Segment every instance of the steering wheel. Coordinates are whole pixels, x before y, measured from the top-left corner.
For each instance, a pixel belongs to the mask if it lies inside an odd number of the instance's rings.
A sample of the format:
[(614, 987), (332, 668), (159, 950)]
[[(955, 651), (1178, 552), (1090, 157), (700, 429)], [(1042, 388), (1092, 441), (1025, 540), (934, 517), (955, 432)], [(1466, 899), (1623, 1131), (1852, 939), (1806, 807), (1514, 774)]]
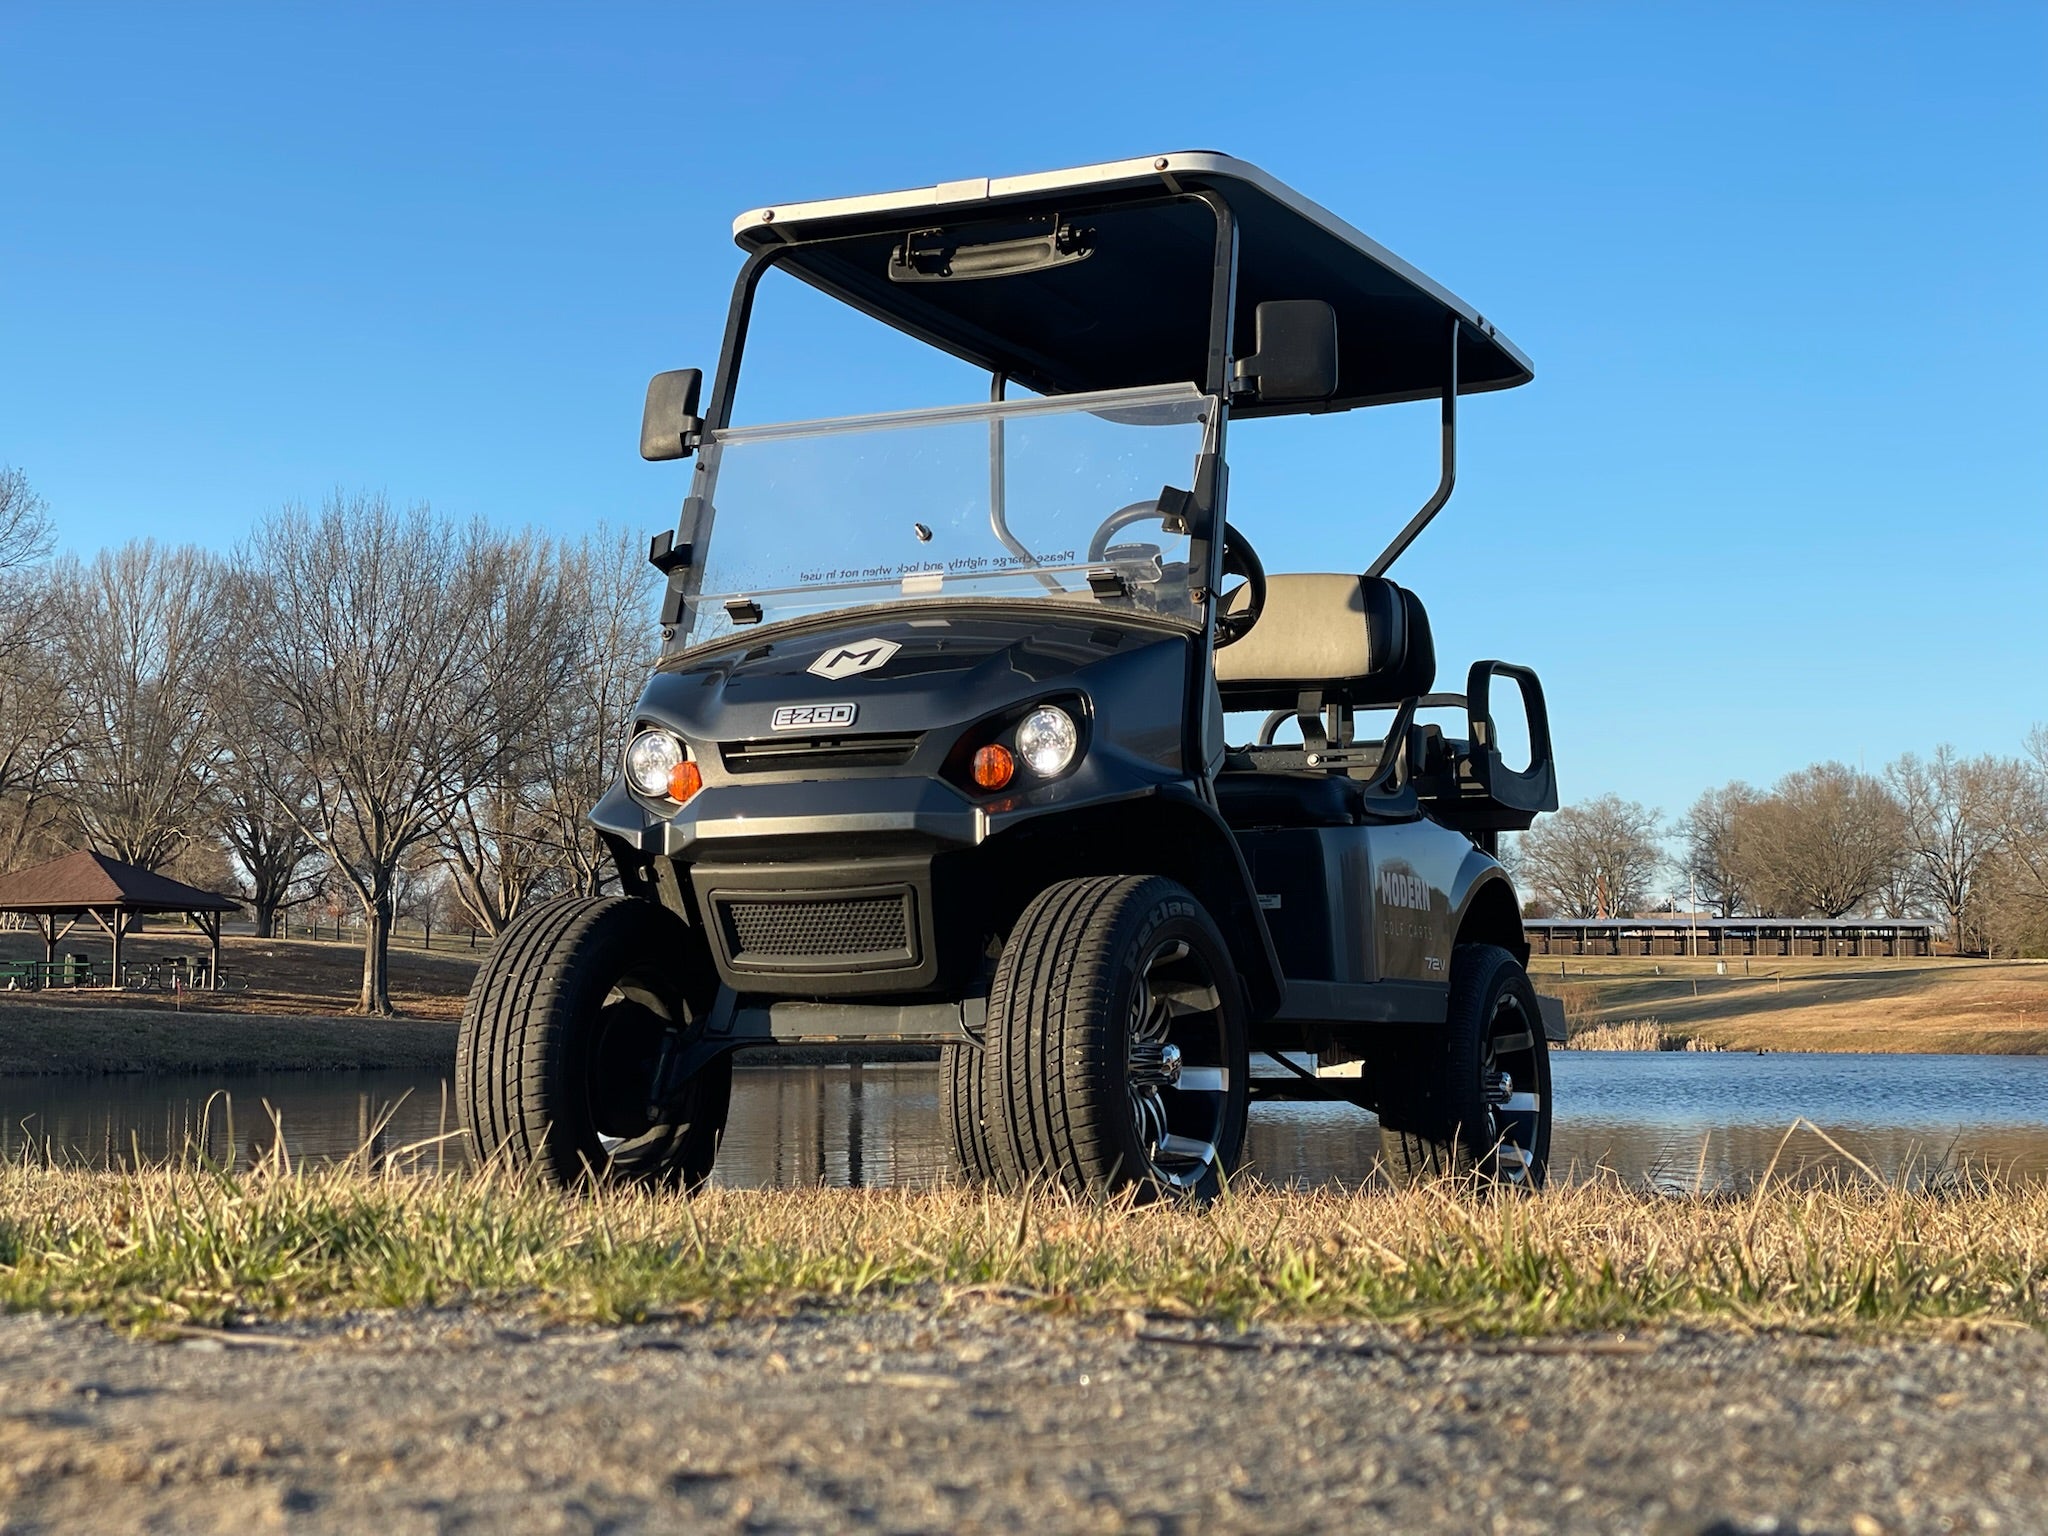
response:
[(1123, 528), (1139, 522), (1161, 520), (1164, 515), (1155, 498), (1129, 504), (1113, 513), (1099, 526), (1090, 541), (1087, 558), (1090, 565), (1102, 561), (1105, 557), (1112, 537)]
[(1242, 639), (1258, 622), (1266, 602), (1267, 578), (1261, 560), (1247, 539), (1230, 524), (1224, 526), (1223, 569), (1226, 580), (1232, 576), (1241, 577), (1241, 585), (1218, 593), (1215, 647), (1221, 648)]

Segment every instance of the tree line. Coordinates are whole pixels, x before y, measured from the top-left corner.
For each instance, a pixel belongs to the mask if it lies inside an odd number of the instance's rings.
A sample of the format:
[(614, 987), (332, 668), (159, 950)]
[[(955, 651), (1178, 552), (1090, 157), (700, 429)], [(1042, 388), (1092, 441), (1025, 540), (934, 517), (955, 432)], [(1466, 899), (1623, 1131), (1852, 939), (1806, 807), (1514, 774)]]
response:
[(1546, 915), (1589, 917), (1639, 914), (1660, 904), (1727, 917), (1873, 916), (1936, 922), (1959, 953), (2048, 954), (2048, 725), (2036, 725), (2015, 755), (1966, 756), (1944, 744), (1925, 757), (1909, 752), (1874, 774), (1829, 761), (1789, 773), (1767, 790), (1736, 781), (1705, 792), (1668, 828), (1657, 811), (1612, 794), (1562, 809), (1518, 838), (1512, 855), (1526, 896)]
[(0, 468), (0, 869), (17, 868), (82, 844), (142, 867), (241, 892), (263, 933), (294, 908), (354, 908), (364, 934), (363, 1011), (391, 1012), (388, 957), (392, 926), (402, 915), (494, 936), (526, 905), (564, 892), (598, 893), (612, 875), (584, 815), (605, 790), (653, 651), (654, 577), (635, 536), (603, 527), (573, 542), (497, 531), (369, 494), (333, 495), (317, 508), (286, 505), (228, 555), (141, 539), (85, 558), (54, 555), (51, 513), (20, 471)]

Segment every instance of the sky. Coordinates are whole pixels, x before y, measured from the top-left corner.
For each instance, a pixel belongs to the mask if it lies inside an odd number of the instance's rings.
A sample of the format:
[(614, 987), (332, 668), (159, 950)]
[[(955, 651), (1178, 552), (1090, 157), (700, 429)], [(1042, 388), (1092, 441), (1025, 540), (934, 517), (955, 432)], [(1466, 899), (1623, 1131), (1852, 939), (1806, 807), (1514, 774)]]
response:
[[(639, 402), (651, 372), (714, 363), (737, 260), (730, 222), (744, 208), (1203, 147), (1247, 158), (1345, 217), (1475, 305), (1536, 362), (1531, 386), (1465, 401), (1457, 496), (1394, 572), (1429, 604), (1446, 688), (1475, 656), (1532, 663), (1545, 677), (1564, 798), (1614, 792), (1677, 816), (1703, 787), (1834, 759), (1875, 769), (1907, 749), (2013, 753), (2048, 695), (2048, 6), (933, 5), (41, 7), (0, 0), (0, 463), (26, 472), (74, 552), (144, 536), (227, 549), (277, 506), (357, 489), (571, 537), (601, 520), (649, 531), (672, 525), (687, 470), (637, 458)], [(1433, 405), (1242, 425), (1232, 433), (1232, 514), (1273, 569), (1361, 569), (1436, 483)]]

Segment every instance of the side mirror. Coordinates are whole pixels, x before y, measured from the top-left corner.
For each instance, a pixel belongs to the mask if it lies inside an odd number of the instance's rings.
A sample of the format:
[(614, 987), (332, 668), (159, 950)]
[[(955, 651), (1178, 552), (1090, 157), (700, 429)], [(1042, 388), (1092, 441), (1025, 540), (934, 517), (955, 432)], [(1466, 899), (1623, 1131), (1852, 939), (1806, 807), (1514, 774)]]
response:
[(1322, 300), (1262, 301), (1255, 309), (1255, 354), (1237, 361), (1236, 377), (1250, 387), (1262, 404), (1326, 400), (1335, 393), (1338, 383), (1338, 327), (1334, 307)]
[(643, 460), (662, 461), (684, 458), (694, 451), (703, 423), (697, 412), (702, 380), (701, 369), (683, 369), (656, 374), (649, 383), (643, 414), (640, 449)]

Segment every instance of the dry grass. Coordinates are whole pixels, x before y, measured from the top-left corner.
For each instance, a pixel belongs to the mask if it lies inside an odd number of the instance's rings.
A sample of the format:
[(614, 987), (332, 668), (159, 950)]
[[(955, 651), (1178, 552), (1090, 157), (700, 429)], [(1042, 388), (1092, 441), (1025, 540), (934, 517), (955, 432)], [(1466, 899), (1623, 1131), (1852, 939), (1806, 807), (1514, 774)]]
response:
[(710, 1192), (696, 1201), (619, 1191), (568, 1199), (489, 1173), (438, 1178), (273, 1166), (240, 1175), (201, 1165), (108, 1175), (19, 1162), (0, 1169), (0, 1306), (102, 1315), (124, 1326), (229, 1325), (348, 1309), (463, 1304), (605, 1323), (785, 1310), (806, 1305), (943, 1305), (973, 1296), (1086, 1314), (1142, 1311), (1236, 1321), (1372, 1321), (1457, 1332), (1534, 1334), (1672, 1323), (1855, 1331), (2048, 1322), (2048, 1188), (1969, 1179), (1922, 1191), (1851, 1181), (1793, 1187), (1769, 1179), (1747, 1196), (1672, 1197), (1603, 1183), (1559, 1189), (1535, 1198), (1495, 1198), (1461, 1187), (1304, 1194), (1239, 1187), (1209, 1209), (1001, 1197), (970, 1190)]
[(1694, 1036), (1688, 1036), (1665, 1030), (1656, 1018), (1622, 1020), (1615, 1023), (1585, 1024), (1570, 1032), (1566, 1045), (1568, 1049), (1590, 1051), (1648, 1051), (1652, 1052), (1719, 1051), (1726, 1048)]
[(1729, 959), (1723, 975), (1712, 958), (1537, 957), (1530, 962), (1537, 989), (1563, 999), (1572, 1029), (1655, 1017), (1667, 1032), (1738, 1050), (1942, 1052), (2035, 1054), (2048, 1052), (2048, 963), (2035, 961), (1799, 959)]

